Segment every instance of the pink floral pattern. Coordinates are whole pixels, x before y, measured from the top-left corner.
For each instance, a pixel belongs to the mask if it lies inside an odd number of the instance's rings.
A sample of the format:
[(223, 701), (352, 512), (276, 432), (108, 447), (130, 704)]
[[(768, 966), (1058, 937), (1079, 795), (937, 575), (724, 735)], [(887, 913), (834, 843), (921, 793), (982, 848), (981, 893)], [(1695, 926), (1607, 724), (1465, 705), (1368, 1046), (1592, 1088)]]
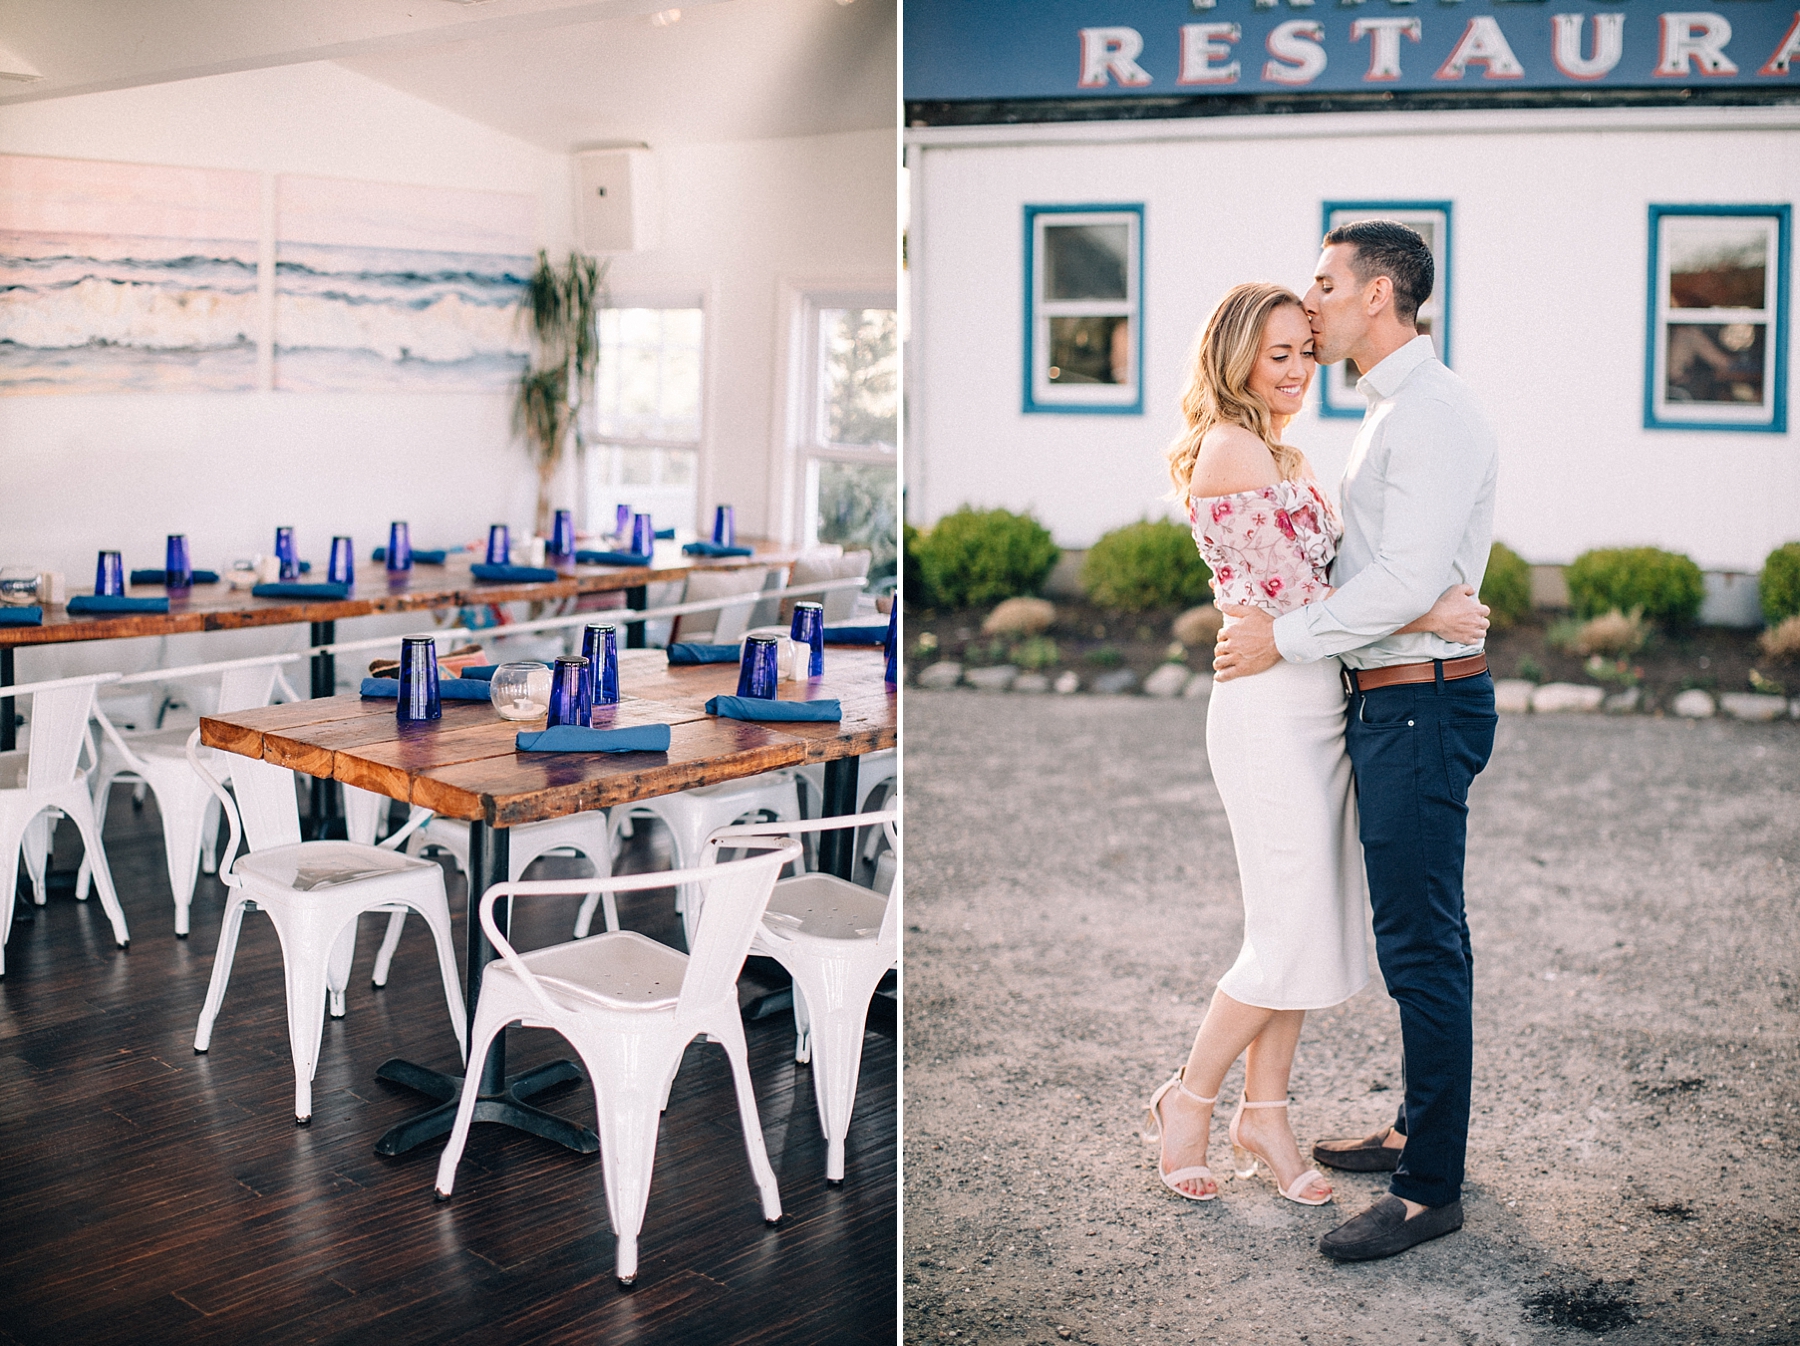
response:
[(1216, 603), (1257, 606), (1277, 616), (1325, 597), (1330, 590), (1328, 574), (1343, 528), (1335, 508), (1313, 480), (1307, 479), (1222, 496), (1190, 498), (1188, 512), (1198, 550), (1213, 572), (1212, 586)]

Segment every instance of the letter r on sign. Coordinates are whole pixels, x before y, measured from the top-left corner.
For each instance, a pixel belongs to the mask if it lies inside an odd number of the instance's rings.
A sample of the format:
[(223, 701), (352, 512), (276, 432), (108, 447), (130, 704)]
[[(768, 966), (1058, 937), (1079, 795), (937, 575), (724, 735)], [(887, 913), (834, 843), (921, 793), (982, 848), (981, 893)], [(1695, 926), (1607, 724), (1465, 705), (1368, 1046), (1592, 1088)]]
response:
[(1151, 76), (1135, 62), (1143, 48), (1143, 38), (1137, 30), (1127, 27), (1099, 27), (1079, 29), (1081, 49), (1081, 88), (1107, 88), (1109, 75), (1121, 86), (1142, 87), (1152, 83)]
[(1655, 73), (1658, 77), (1684, 78), (1689, 74), (1690, 61), (1697, 62), (1700, 74), (1711, 76), (1734, 76), (1739, 69), (1723, 52), (1732, 35), (1731, 25), (1724, 16), (1710, 12), (1666, 12), (1660, 15), (1661, 28), (1660, 57)]

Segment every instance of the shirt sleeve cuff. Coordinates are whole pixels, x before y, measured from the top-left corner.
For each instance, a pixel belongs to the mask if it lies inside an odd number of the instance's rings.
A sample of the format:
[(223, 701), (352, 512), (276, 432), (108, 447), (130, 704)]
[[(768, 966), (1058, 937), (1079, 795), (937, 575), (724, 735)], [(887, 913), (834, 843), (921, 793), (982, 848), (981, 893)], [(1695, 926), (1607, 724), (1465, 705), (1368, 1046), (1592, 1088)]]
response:
[(1306, 622), (1309, 605), (1291, 611), (1275, 619), (1272, 628), (1272, 634), (1277, 650), (1285, 661), (1301, 664), (1315, 662), (1324, 656), (1325, 652), (1320, 649)]

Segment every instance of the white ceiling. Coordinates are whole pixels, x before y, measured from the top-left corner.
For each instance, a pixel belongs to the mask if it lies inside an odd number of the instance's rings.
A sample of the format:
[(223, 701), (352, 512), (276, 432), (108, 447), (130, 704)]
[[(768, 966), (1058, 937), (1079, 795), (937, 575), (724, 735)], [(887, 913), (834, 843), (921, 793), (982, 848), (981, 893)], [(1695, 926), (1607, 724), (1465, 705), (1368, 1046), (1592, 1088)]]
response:
[(650, 17), (666, 7), (651, 0), (0, 0), (0, 104), (328, 59), (385, 84), (551, 150), (564, 151), (595, 143), (643, 141), (655, 146), (893, 127), (896, 115), (896, 0), (680, 0), (680, 21), (658, 26)]

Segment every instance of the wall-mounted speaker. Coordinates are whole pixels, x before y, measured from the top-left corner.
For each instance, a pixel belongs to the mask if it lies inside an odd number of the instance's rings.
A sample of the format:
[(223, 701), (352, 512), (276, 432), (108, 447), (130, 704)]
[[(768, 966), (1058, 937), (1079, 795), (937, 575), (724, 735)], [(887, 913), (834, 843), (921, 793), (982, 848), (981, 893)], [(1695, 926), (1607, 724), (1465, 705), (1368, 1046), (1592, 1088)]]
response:
[(587, 151), (576, 154), (577, 228), (582, 251), (599, 254), (640, 251), (659, 246), (660, 205), (655, 162), (649, 149), (630, 148)]

